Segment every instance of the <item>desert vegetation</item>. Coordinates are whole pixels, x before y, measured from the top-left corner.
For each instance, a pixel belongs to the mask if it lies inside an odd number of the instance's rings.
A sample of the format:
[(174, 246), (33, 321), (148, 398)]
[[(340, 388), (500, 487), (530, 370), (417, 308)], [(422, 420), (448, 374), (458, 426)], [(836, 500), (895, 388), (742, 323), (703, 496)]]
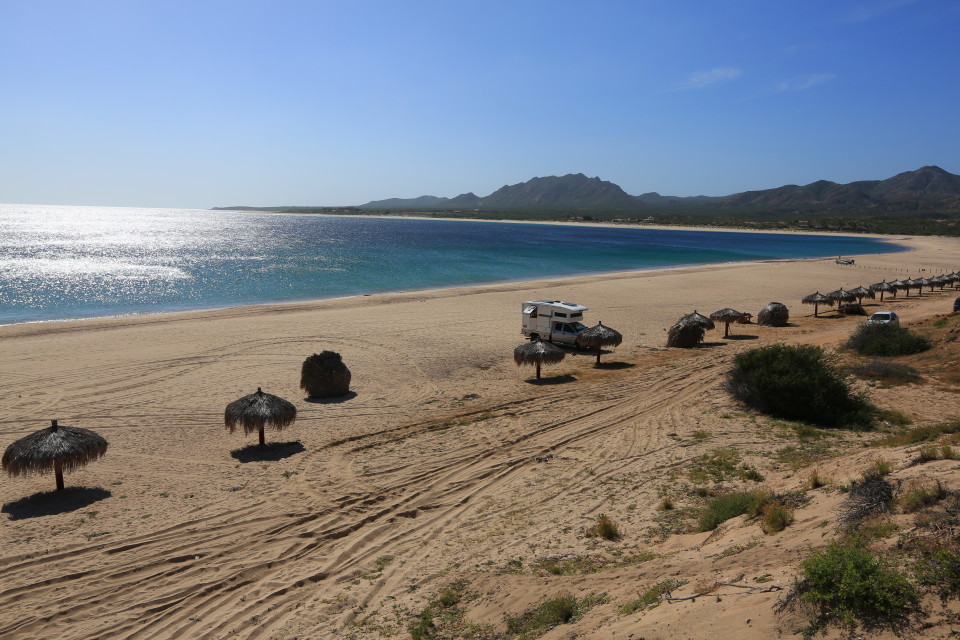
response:
[(734, 397), (752, 408), (779, 418), (804, 421), (823, 427), (841, 427), (868, 428), (872, 426), (875, 410), (867, 399), (853, 391), (833, 358), (818, 346), (774, 344), (738, 354), (734, 359), (734, 365), (727, 377), (727, 387)]

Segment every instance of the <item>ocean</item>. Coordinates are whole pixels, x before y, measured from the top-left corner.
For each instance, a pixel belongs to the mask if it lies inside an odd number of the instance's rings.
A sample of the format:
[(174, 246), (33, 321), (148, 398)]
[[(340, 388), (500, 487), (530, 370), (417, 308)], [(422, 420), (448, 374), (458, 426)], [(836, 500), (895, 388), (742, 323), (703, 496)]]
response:
[(607, 272), (764, 259), (817, 257), (900, 251), (903, 247), (876, 239), (859, 237), (659, 230), (642, 228), (405, 219), (315, 215), (281, 215), (223, 211), (24, 205), (0, 205), (0, 324), (216, 308)]

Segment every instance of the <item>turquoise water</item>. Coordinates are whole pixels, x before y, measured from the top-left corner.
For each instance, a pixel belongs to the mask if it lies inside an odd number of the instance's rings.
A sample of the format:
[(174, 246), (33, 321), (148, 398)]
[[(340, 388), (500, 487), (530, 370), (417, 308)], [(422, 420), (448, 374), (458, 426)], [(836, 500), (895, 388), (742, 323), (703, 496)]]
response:
[(890, 252), (904, 248), (870, 238), (686, 231), (479, 222), (256, 214), (217, 211), (17, 205), (0, 205), (0, 324), (233, 306), (591, 273), (774, 258), (796, 258)]

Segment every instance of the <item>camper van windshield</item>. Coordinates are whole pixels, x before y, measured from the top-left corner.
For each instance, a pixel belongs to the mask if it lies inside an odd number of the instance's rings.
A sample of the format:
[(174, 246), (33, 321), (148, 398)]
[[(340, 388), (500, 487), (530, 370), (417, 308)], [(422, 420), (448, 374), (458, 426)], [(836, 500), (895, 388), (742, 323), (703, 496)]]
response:
[(578, 322), (571, 325), (577, 333), (578, 332), (582, 331), (588, 328), (583, 324)]

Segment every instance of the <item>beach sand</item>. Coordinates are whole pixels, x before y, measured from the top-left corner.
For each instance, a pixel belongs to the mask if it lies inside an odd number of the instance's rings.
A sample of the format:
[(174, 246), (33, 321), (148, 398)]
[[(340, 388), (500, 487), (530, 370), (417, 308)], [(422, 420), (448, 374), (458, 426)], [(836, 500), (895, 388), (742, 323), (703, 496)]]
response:
[[(791, 582), (804, 555), (834, 529), (823, 528), (842, 496), (820, 493), (785, 534), (765, 537), (757, 525), (741, 522), (705, 534), (657, 535), (659, 503), (685, 481), (684, 465), (722, 446), (762, 471), (770, 487), (798, 487), (804, 477), (764, 454), (784, 446), (773, 425), (739, 409), (721, 387), (733, 354), (778, 340), (838, 347), (861, 318), (812, 317), (812, 308), (798, 303), (804, 294), (960, 268), (960, 241), (940, 237), (893, 238), (913, 252), (857, 256), (855, 266), (837, 266), (832, 259), (768, 261), (613, 274), (220, 310), (0, 327), (1, 446), (59, 419), (60, 423), (93, 429), (111, 442), (105, 458), (65, 477), (70, 495), (56, 503), (22, 499), (53, 487), (53, 477), (6, 478), (0, 484), (0, 638), (408, 638), (407, 623), (445, 585), (462, 578), (472, 595), (465, 619), (503, 628), (505, 614), (515, 615), (557, 593), (606, 593), (608, 599), (574, 624), (555, 628), (544, 638), (767, 638), (792, 634), (772, 609)], [(515, 367), (511, 352), (520, 342), (521, 301), (558, 298), (589, 306), (585, 324), (601, 321), (625, 336), (598, 370), (591, 353), (571, 353), (563, 363), (544, 368), (544, 383), (531, 384), (532, 369)], [(709, 331), (706, 349), (665, 350), (666, 330), (681, 314), (730, 307), (755, 314), (770, 300), (789, 305), (793, 327), (732, 326), (733, 340)], [(267, 431), (268, 443), (288, 443), (263, 459), (246, 447), (257, 438), (224, 430), (225, 404), (259, 387), (296, 403), (299, 419), (283, 432)], [(300, 367), (305, 357), (325, 349), (338, 351), (353, 374), (353, 394), (343, 399), (308, 402), (299, 388)], [(960, 415), (960, 395), (926, 387), (870, 390), (878, 405), (908, 412), (918, 424)], [(716, 581), (754, 584), (628, 616), (618, 613), (620, 605), (667, 578), (688, 581), (674, 595), (688, 595)], [(895, 309), (904, 325), (951, 311), (954, 293), (869, 302), (866, 310)], [(603, 571), (553, 576), (539, 561), (590, 557), (616, 565)], [(617, 545), (583, 535), (600, 513), (612, 516), (625, 532)], [(854, 476), (875, 452), (865, 450), (821, 467), (839, 480)], [(948, 479), (953, 462), (923, 467)]]

